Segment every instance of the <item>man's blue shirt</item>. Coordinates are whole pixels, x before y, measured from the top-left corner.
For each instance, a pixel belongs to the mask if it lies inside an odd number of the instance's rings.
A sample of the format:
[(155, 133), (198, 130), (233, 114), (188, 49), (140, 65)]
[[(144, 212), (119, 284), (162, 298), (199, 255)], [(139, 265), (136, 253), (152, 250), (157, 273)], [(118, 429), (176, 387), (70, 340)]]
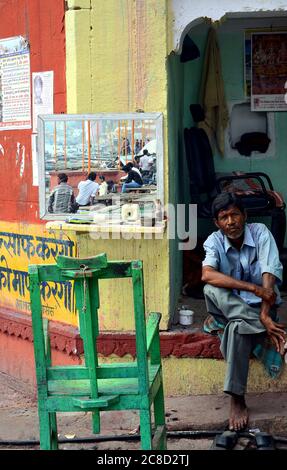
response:
[[(260, 223), (245, 224), (244, 239), (240, 251), (233, 247), (227, 237), (219, 230), (211, 234), (204, 243), (204, 247), (206, 256), (203, 262), (203, 266), (209, 266), (220, 272), (236, 279), (241, 280), (262, 286), (262, 277), (263, 273), (270, 273), (276, 277), (275, 291), (277, 295), (276, 302), (277, 305), (281, 303), (280, 293), (278, 287), (282, 281), (282, 274), (283, 270), (282, 265), (279, 259), (279, 255), (276, 243), (271, 233), (265, 225)], [(261, 303), (262, 299), (247, 291), (240, 291), (234, 290), (235, 294), (240, 296), (245, 302), (252, 305)]]

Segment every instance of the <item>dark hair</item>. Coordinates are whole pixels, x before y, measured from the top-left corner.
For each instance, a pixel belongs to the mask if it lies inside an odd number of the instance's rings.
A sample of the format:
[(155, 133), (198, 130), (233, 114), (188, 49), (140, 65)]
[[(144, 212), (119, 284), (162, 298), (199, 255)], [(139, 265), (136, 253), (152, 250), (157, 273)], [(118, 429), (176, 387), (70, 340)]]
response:
[(93, 181), (95, 180), (97, 175), (96, 172), (90, 172), (88, 176), (88, 180), (89, 178), (92, 182)]
[(43, 81), (40, 75), (36, 75), (34, 79), (34, 84), (39, 83), (42, 87), (43, 85)]
[(218, 215), (221, 210), (225, 210), (230, 206), (236, 206), (240, 211), (243, 215), (245, 213), (245, 209), (243, 204), (241, 200), (233, 193), (229, 192), (223, 192), (217, 196), (213, 202), (212, 207), (212, 214), (215, 219), (217, 219)]
[(149, 153), (147, 149), (144, 149), (143, 151), (143, 155), (149, 155)]
[(67, 182), (68, 180), (68, 176), (64, 173), (60, 173), (59, 175), (58, 173), (58, 177), (60, 181), (61, 182)]
[(133, 162), (129, 162), (125, 165), (128, 167), (132, 169), (134, 166)]
[(100, 180), (105, 181), (105, 176), (104, 175), (100, 175), (99, 178)]
[(129, 172), (132, 168), (128, 163), (126, 166), (125, 164), (122, 168), (123, 171), (127, 173), (129, 173)]
[(113, 180), (108, 180), (107, 183), (108, 187), (108, 191), (113, 191), (114, 187), (115, 184)]

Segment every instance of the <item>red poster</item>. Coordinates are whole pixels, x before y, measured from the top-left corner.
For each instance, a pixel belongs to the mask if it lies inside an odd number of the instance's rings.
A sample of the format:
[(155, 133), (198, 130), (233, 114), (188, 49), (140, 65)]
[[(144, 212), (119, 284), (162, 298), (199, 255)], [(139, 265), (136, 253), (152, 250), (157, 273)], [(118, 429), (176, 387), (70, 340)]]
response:
[(286, 91), (285, 87), (287, 80), (287, 33), (283, 32), (269, 33), (253, 33), (251, 49), (252, 56), (251, 61), (252, 65), (251, 108), (254, 111), (287, 111), (287, 104), (285, 100)]

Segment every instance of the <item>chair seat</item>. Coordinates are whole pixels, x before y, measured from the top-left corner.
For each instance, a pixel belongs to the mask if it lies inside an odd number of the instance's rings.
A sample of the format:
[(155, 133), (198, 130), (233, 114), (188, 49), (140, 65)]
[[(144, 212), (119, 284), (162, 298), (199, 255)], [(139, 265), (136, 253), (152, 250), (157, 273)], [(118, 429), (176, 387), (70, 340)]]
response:
[[(98, 379), (98, 390), (99, 396), (104, 395), (138, 395), (139, 391), (138, 382), (137, 378), (110, 378), (108, 379)], [(72, 396), (90, 396), (90, 381), (86, 379), (79, 380), (48, 380), (48, 396), (63, 396), (67, 395)], [(155, 380), (160, 370), (160, 365), (149, 366), (149, 382), (151, 386)]]
[(119, 395), (105, 396), (107, 395), (101, 395), (101, 396), (95, 399), (85, 398), (74, 398), (73, 401), (74, 405), (84, 410), (89, 409), (100, 409), (107, 408), (115, 403), (119, 403)]
[[(102, 253), (93, 257), (84, 259), (62, 256), (58, 256), (57, 264), (37, 265), (29, 265), (30, 293), (37, 383), (40, 442), (40, 448), (44, 450), (53, 450), (58, 448), (57, 414), (68, 412), (91, 412), (92, 431), (95, 435), (100, 433), (102, 412), (121, 410), (137, 410), (140, 422), (141, 448), (147, 450), (155, 449), (166, 450), (166, 435), (163, 386), (160, 347), (159, 324), (161, 317), (160, 312), (151, 312), (146, 322), (144, 299), (142, 260), (122, 261), (107, 261), (106, 253)], [(98, 309), (100, 305), (100, 279), (125, 278), (130, 281), (134, 303), (134, 315), (136, 358), (128, 362), (102, 361), (98, 356), (97, 344), (99, 335), (99, 326)], [(51, 339), (48, 320), (42, 316), (41, 283), (66, 281), (68, 278), (74, 282), (74, 296), (80, 333), (83, 343), (83, 363), (71, 365), (54, 365), (51, 352)]]

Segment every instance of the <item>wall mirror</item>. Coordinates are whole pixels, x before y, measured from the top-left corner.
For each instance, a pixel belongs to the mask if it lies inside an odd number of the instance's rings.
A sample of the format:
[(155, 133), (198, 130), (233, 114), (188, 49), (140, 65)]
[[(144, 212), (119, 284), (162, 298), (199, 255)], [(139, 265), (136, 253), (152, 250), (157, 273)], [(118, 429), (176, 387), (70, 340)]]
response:
[[(139, 221), (136, 215), (145, 211), (153, 213), (153, 207), (159, 204), (164, 204), (163, 151), (163, 118), (161, 113), (133, 113), (127, 114), (59, 115), (39, 115), (38, 120), (39, 181), (45, 183), (39, 185), (40, 211), (40, 218), (48, 220), (63, 220), (67, 222), (96, 223), (109, 219), (102, 214), (114, 214), (113, 218), (122, 223), (122, 205), (132, 203), (140, 209), (124, 219), (128, 222)], [(96, 179), (91, 180), (99, 185), (98, 191), (90, 196), (88, 202), (79, 197), (79, 182), (90, 180), (89, 175), (96, 173)], [(73, 192), (73, 203), (69, 198), (71, 187)], [(59, 181), (63, 174), (66, 175), (67, 181)], [(60, 185), (62, 190), (55, 189)], [(132, 185), (127, 182), (137, 183)]]

